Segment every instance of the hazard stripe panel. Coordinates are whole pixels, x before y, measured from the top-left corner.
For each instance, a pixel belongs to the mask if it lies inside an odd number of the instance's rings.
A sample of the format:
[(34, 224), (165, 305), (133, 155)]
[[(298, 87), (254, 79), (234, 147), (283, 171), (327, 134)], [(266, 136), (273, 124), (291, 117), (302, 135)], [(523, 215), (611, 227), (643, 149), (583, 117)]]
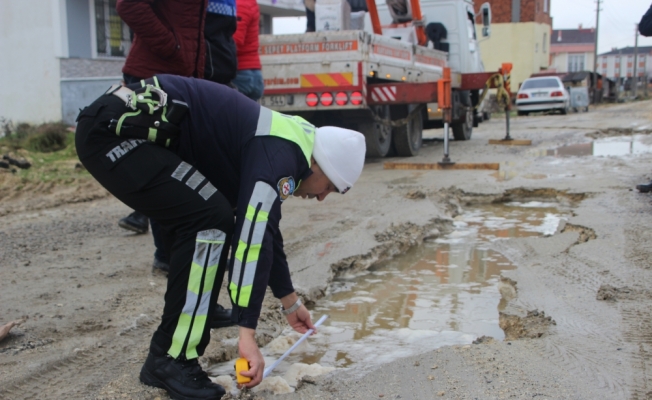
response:
[(353, 85), (353, 72), (347, 72), (343, 73), (333, 73), (311, 74), (301, 74), (301, 87), (308, 88), (328, 87), (347, 86)]
[(376, 87), (372, 88), (371, 93), (371, 97), (374, 102), (380, 102), (395, 101), (396, 99), (397, 89), (395, 85), (390, 87)]

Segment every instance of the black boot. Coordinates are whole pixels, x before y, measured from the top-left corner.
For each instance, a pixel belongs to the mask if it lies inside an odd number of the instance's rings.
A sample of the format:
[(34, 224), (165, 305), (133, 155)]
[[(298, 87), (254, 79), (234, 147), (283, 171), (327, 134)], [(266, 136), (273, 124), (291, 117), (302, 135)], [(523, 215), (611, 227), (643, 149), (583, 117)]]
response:
[(169, 272), (170, 267), (168, 263), (160, 260), (159, 259), (155, 257), (152, 266), (155, 270), (156, 269), (160, 270), (164, 272)]
[(637, 185), (636, 188), (639, 192), (643, 193), (647, 193), (651, 191), (652, 191), (652, 182), (648, 183), (650, 184), (645, 184)]
[(118, 224), (121, 228), (135, 232), (138, 234), (143, 234), (147, 232), (149, 227), (149, 221), (148, 217), (136, 211), (134, 211), (126, 217), (120, 219)]
[(229, 327), (235, 324), (231, 321), (231, 309), (226, 309), (222, 306), (217, 303), (210, 323), (211, 328), (218, 328)]
[(221, 399), (226, 393), (223, 387), (211, 381), (198, 363), (197, 359), (187, 360), (175, 359), (168, 355), (156, 355), (150, 350), (147, 359), (140, 372), (140, 381), (145, 384), (151, 386), (165, 389), (173, 400), (188, 400)]

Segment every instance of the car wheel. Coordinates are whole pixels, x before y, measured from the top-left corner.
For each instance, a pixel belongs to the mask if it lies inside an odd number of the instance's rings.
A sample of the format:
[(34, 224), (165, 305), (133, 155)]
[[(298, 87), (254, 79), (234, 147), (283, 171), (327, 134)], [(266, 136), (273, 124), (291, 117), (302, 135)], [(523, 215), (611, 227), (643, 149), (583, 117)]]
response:
[(560, 110), (562, 115), (567, 115), (569, 111), (569, 108), (567, 104), (563, 109)]

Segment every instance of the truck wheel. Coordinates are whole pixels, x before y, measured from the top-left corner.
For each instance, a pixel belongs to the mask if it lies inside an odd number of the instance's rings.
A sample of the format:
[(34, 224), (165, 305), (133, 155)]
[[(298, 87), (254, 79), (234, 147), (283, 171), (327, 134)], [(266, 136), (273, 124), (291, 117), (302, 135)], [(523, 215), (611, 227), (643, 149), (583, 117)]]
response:
[(466, 111), (466, 116), (463, 120), (454, 122), (451, 124), (453, 135), (455, 140), (468, 140), (471, 138), (473, 126), (474, 111), (472, 107), (468, 107)]
[[(411, 118), (407, 124), (394, 128), (392, 132), (392, 140), (398, 156), (403, 157), (410, 157), (418, 155), (422, 143), (423, 125), (423, 120), (420, 113)], [(416, 104), (411, 104), (407, 106), (401, 106), (405, 111), (400, 113), (400, 118), (404, 118), (417, 107), (420, 105)]]
[(475, 115), (474, 113), (473, 127), (478, 127), (479, 125), (482, 121), (482, 114), (480, 113), (476, 113)]
[[(366, 142), (366, 157), (385, 157), (389, 152), (392, 142), (392, 127), (376, 121), (370, 116), (368, 121), (359, 124), (359, 131), (364, 134)], [(373, 106), (372, 109), (376, 114), (378, 116), (384, 119), (390, 119), (389, 106)]]

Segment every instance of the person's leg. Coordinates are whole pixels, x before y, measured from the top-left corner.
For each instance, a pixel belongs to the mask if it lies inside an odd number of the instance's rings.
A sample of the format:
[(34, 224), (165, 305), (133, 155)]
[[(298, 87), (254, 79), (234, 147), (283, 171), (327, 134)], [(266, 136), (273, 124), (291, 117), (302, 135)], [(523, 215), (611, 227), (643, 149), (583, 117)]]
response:
[[(167, 246), (166, 243), (164, 231), (156, 220), (151, 219), (152, 234), (156, 248), (153, 265), (154, 268), (159, 269), (165, 272), (169, 272), (170, 268), (169, 263), (169, 255), (161, 249), (170, 248), (172, 244), (172, 240), (168, 240)], [(209, 322), (210, 328), (222, 328), (236, 325), (231, 319), (231, 308), (226, 309), (217, 302)]]
[(239, 70), (232, 83), (236, 86), (237, 90), (254, 101), (258, 101), (262, 97), (264, 85), (263, 84), (262, 72), (259, 70)]
[(152, 219), (150, 221), (152, 235), (155, 247), (153, 266), (153, 268), (163, 270), (161, 271), (169, 272), (169, 255), (165, 249), (163, 237), (164, 234), (160, 225), (156, 220)]
[[(154, 220), (150, 220), (143, 214), (137, 211), (135, 211), (126, 217), (122, 218), (119, 222), (120, 227), (140, 233), (146, 233), (149, 225), (151, 225), (153, 241), (154, 241), (155, 249), (153, 264), (153, 268), (168, 272), (169, 270), (169, 257), (164, 247), (163, 242), (161, 228), (159, 224)], [(139, 82), (142, 78), (137, 77), (127, 74), (123, 74), (123, 79), (126, 85)]]
[[(133, 211), (133, 212), (119, 220), (118, 225), (122, 228), (134, 232), (138, 234), (143, 234), (147, 232), (149, 227), (149, 221), (147, 217), (141, 213), (137, 211)], [(128, 74), (123, 74), (123, 80), (126, 85), (138, 82), (142, 79)]]
[(257, 102), (262, 96), (264, 91), (264, 83), (262, 74), (262, 70), (250, 70), (252, 78), (252, 89), (250, 97)]
[[(233, 212), (229, 203), (200, 173), (169, 150), (149, 143), (132, 142), (124, 146), (125, 140), (117, 137), (114, 144), (125, 151), (113, 166), (106, 160), (105, 152), (81, 161), (87, 169), (108, 191), (127, 205), (158, 221), (170, 236), (170, 270), (162, 320), (152, 339), (150, 353), (141, 373), (141, 381), (147, 384), (164, 388), (178, 397), (215, 398), (224, 394), (223, 389), (209, 380), (196, 361), (203, 352), (210, 339), (209, 316), (213, 314), (221, 283), (221, 276), (226, 268), (227, 246), (234, 227)], [(94, 120), (87, 118), (80, 120), (77, 131), (77, 149), (86, 145), (84, 130), (91, 130)]]
[(235, 86), (238, 91), (251, 99), (251, 94), (253, 89), (251, 76), (248, 72), (250, 70), (239, 70), (234, 78), (231, 83)]

